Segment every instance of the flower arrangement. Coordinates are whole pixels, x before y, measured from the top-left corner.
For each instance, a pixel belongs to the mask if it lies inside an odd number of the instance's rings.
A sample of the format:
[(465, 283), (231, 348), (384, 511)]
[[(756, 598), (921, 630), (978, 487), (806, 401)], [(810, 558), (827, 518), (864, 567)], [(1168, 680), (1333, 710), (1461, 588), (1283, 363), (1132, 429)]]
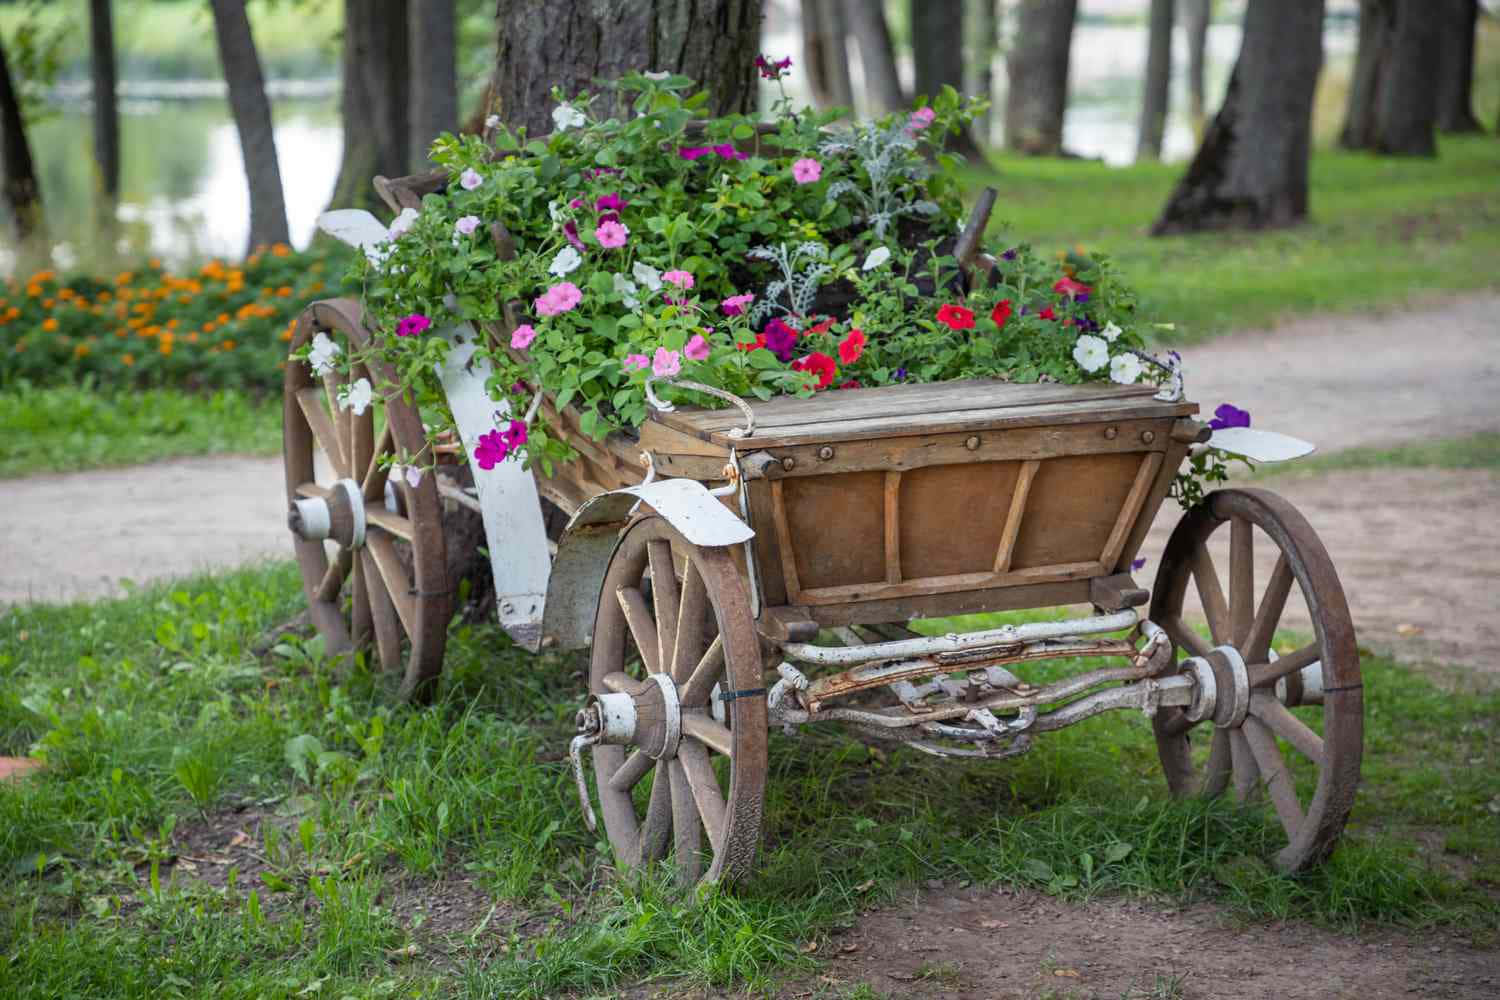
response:
[[(496, 430), (465, 444), (483, 465), (515, 456), (550, 467), (570, 450), (542, 420), (518, 421), (539, 389), (578, 411), (583, 431), (596, 435), (641, 424), (647, 417), (647, 380), (680, 377), (753, 399), (892, 384), (986, 377), (1026, 382), (1138, 381), (1143, 375), (1135, 301), (1102, 254), (1043, 259), (1024, 244), (1000, 247), (988, 280), (969, 281), (954, 255), (962, 208), (956, 157), (941, 151), (941, 137), (973, 115), (950, 87), (910, 114), (836, 127), (836, 114), (792, 109), (784, 96), (765, 123), (742, 116), (702, 119), (706, 95), (684, 76), (633, 72), (597, 92), (557, 98), (552, 135), (535, 139), (491, 120), (492, 138), (443, 136), (433, 145), (432, 160), (449, 173), (449, 185), (394, 220), (389, 240), (352, 268), (382, 353), (440, 434), (452, 426), (434, 371), (449, 344), (429, 331), (467, 322), (483, 333), (479, 351), (494, 367), (488, 390), (498, 405)], [(657, 385), (662, 397), (719, 406), (704, 394)], [(768, 79), (780, 80), (790, 63), (761, 57), (756, 64)]]

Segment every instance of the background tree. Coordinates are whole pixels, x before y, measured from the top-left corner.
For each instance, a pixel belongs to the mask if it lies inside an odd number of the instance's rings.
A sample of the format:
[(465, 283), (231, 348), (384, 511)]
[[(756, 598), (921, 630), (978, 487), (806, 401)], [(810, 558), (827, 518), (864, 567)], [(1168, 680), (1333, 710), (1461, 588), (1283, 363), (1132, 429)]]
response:
[(859, 49), (864, 80), (865, 95), (871, 113), (877, 115), (903, 108), (908, 103), (903, 93), (883, 4), (869, 0), (844, 0), (844, 14), (849, 31)]
[(111, 222), (114, 217), (113, 205), (119, 194), (120, 168), (119, 121), (117, 99), (117, 71), (113, 32), (111, 0), (90, 0), (89, 4), (94, 147), (100, 185), (108, 210), (105, 215)]
[(19, 96), (7, 62), (4, 44), (0, 40), (0, 192), (9, 215), (12, 231), (17, 243), (24, 243), (41, 234), (43, 223), (42, 199), (28, 140)]
[(496, 0), (497, 55), (491, 91), (492, 110), (513, 126), (525, 126), (534, 136), (552, 131), (552, 88), (557, 85), (566, 95), (593, 88), (595, 78), (613, 78), (635, 70), (671, 70), (690, 76), (711, 92), (710, 114), (753, 111), (758, 93), (753, 57), (758, 50), (762, 0)]
[(1136, 156), (1138, 160), (1160, 160), (1165, 121), (1168, 110), (1171, 72), (1171, 55), (1174, 14), (1174, 0), (1151, 0), (1148, 24), (1148, 47), (1143, 90), (1143, 97)]
[(1186, 71), (1190, 118), (1195, 136), (1201, 139), (1206, 113), (1205, 76), (1205, 57), (1208, 28), (1212, 17), (1212, 0), (1180, 0), (1187, 51)]
[(854, 101), (847, 54), (844, 10), (841, 0), (802, 0), (801, 17), (803, 33), (803, 62), (816, 106), (822, 108), (853, 107)]
[(1305, 218), (1308, 208), (1308, 177), (1313, 96), (1322, 61), (1321, 33), (1324, 3), (1320, 0), (1247, 0), (1241, 46), (1223, 105), (1205, 134), (1201, 146), (1152, 229), (1153, 235), (1229, 226), (1251, 228), (1288, 225)]
[[(928, 0), (911, 0), (910, 11), (914, 69), (914, 94), (933, 98), (947, 85), (962, 93), (965, 85), (964, 52), (964, 5), (958, 0), (939, 3)], [(984, 155), (968, 129), (963, 129), (956, 135), (946, 137), (945, 141), (948, 148), (962, 155), (971, 162), (983, 166), (986, 162)]]
[(1063, 121), (1067, 100), (1071, 38), (1077, 10), (1077, 0), (1020, 0), (1016, 13), (1016, 38), (1021, 40), (1007, 54), (1008, 91), (1005, 110), (1006, 147), (1012, 151), (1040, 155), (1056, 155), (1062, 152)]
[[(966, 14), (968, 25), (965, 31), (969, 44), (965, 62), (968, 77), (963, 92), (989, 100), (993, 100), (993, 61), (998, 46), (999, 28), (996, 0), (969, 0)], [(989, 142), (992, 111), (988, 109), (975, 119), (973, 125), (976, 138), (982, 142)]]
[(1347, 148), (1406, 155), (1435, 155), (1438, 87), (1443, 48), (1444, 17), (1434, 16), (1440, 11), (1447, 14), (1450, 0), (1361, 0), (1355, 68), (1340, 143)]
[(445, 131), (454, 131), (458, 126), (457, 59), (455, 0), (426, 0), (408, 6), (410, 70), (408, 167), (415, 169), (425, 165), (432, 140)]
[(1453, 133), (1477, 132), (1483, 130), (1473, 113), (1471, 98), (1477, 23), (1479, 15), (1479, 0), (1441, 0), (1447, 14), (1443, 20), (1437, 101), (1437, 127), (1444, 132)]
[(408, 0), (345, 0), (345, 11), (340, 109), (344, 141), (340, 167), (330, 207), (376, 209), (380, 204), (370, 181), (375, 175), (395, 177), (410, 173), (411, 133), (409, 127)]
[(229, 102), (239, 136), (250, 197), (249, 247), (289, 241), (288, 223), (273, 131), (270, 105), (265, 90), (264, 79), (244, 3), (239, 0), (211, 0), (220, 59), (229, 93)]

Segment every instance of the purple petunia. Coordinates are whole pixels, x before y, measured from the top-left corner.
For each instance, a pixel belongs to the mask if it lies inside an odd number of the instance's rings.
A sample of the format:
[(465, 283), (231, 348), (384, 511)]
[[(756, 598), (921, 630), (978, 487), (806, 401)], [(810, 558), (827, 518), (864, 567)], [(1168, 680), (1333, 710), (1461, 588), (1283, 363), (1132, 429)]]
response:
[(1133, 560), (1131, 566), (1132, 571), (1137, 571), (1144, 567), (1147, 561), (1146, 557), (1141, 557)]
[(764, 328), (765, 347), (784, 363), (791, 362), (795, 345), (799, 332), (779, 319), (772, 319)]
[(895, 381), (904, 381), (908, 376), (908, 372), (905, 366), (901, 366), (896, 369), (892, 376)]
[(1004, 251), (1001, 255), (1002, 258), (1007, 261), (1012, 261), (1016, 259), (1018, 252), (1016, 248), (1012, 248)]
[(1209, 423), (1210, 428), (1214, 430), (1220, 430), (1238, 427), (1250, 428), (1251, 424), (1251, 417), (1249, 412), (1238, 408), (1228, 403), (1224, 403), (1217, 408), (1213, 419)]

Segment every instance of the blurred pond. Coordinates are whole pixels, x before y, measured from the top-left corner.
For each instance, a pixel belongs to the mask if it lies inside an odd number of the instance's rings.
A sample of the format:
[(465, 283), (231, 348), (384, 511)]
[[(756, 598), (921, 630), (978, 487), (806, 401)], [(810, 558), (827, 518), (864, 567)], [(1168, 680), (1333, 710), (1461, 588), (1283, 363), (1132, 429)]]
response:
[[(57, 265), (110, 268), (118, 261), (154, 254), (178, 265), (214, 255), (238, 256), (245, 250), (248, 228), (248, 194), (235, 130), (218, 82), (130, 82), (122, 88), (122, 193), (116, 246), (105, 246), (99, 238), (88, 109), (81, 93), (32, 128), (31, 137), (40, 175), (49, 228), (57, 242)], [(1065, 145), (1071, 152), (1119, 165), (1134, 159), (1146, 33), (1143, 25), (1083, 22), (1075, 30), (1071, 64), (1071, 100), (1065, 123)], [(293, 243), (302, 247), (311, 238), (316, 215), (327, 205), (336, 177), (342, 147), (335, 81), (277, 82), (274, 92), (275, 131)], [(1184, 36), (1180, 30), (1174, 40), (1174, 86), (1165, 138), (1165, 157), (1180, 160), (1192, 154), (1195, 139), (1186, 112)], [(1211, 26), (1206, 60), (1210, 109), (1218, 102), (1239, 46), (1239, 23), (1224, 22)], [(768, 17), (763, 48), (772, 53), (792, 53), (800, 65), (801, 41), (796, 17)], [(1351, 58), (1354, 34), (1352, 23), (1334, 18), (1324, 35), (1328, 66)], [(1004, 65), (996, 58), (994, 108), (1004, 107)], [(999, 113), (994, 114), (991, 141), (1001, 142)], [(0, 246), (0, 274), (15, 266)], [(794, 96), (802, 78), (795, 69), (791, 81)], [(858, 60), (853, 67), (856, 92), (860, 89)], [(903, 67), (909, 88), (911, 67)]]

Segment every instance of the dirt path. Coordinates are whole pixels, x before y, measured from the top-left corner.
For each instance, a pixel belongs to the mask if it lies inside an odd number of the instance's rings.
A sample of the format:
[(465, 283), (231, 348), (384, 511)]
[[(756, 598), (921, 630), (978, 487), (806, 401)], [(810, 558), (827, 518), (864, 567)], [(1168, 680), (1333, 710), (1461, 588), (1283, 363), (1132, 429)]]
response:
[[(1500, 295), (1461, 298), (1420, 312), (1304, 318), (1272, 331), (1248, 331), (1187, 351), (1188, 393), (1209, 411), (1223, 400), (1251, 410), (1256, 425), (1309, 437), (1324, 450), (1500, 429)], [(144, 581), (289, 555), (279, 459), (222, 457), (164, 462), (145, 467), (0, 481), (0, 500), (8, 515), (0, 526), (0, 603), (99, 597), (119, 593), (121, 580)], [(1485, 472), (1432, 474), (1393, 469), (1271, 482), (1298, 505), (1325, 539), (1342, 575), (1365, 639), (1422, 658), (1445, 658), (1495, 672), (1493, 581), (1500, 576), (1500, 479)], [(1168, 503), (1156, 528), (1148, 557), (1153, 559), (1177, 513)], [(1399, 624), (1423, 629), (1415, 640), (1396, 635)], [(1154, 561), (1139, 576), (1146, 583), (1154, 574)]]

